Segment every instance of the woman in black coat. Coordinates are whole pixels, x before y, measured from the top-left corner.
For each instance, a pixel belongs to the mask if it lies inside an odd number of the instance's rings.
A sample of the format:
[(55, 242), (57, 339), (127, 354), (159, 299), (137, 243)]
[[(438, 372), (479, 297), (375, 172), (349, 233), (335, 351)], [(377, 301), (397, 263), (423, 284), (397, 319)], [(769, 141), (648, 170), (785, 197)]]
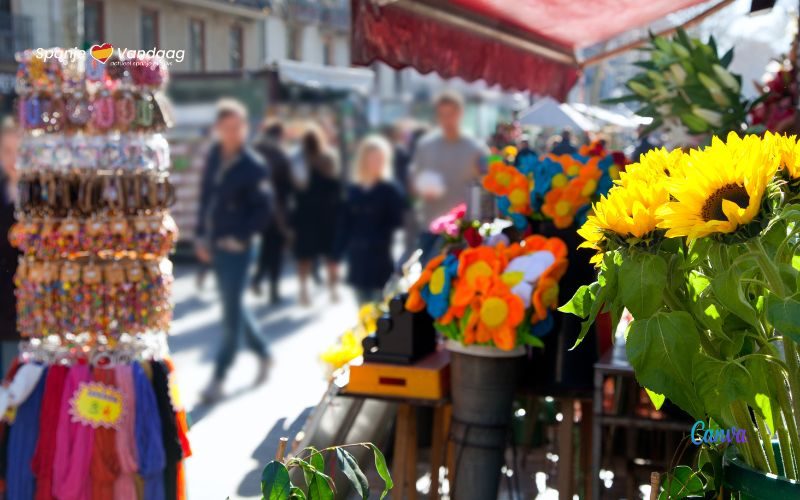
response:
[(300, 159), (304, 172), (304, 179), (295, 179), (294, 206), (291, 216), (291, 222), (294, 233), (294, 253), (297, 260), (300, 285), (300, 303), (305, 306), (311, 305), (306, 283), (316, 262), (321, 259), (325, 261), (328, 274), (328, 285), (333, 302), (338, 301), (337, 287), (338, 275), (338, 266), (334, 257), (334, 248), (339, 208), (342, 200), (342, 184), (338, 177), (337, 163), (333, 154), (327, 147), (321, 132), (318, 128), (310, 126), (302, 138)]
[(381, 136), (369, 136), (362, 141), (356, 156), (355, 169), (356, 182), (347, 188), (344, 204), (341, 208), (337, 233), (336, 253), (338, 257), (345, 257), (348, 265), (348, 283), (354, 288), (359, 304), (381, 300), (383, 287), (393, 273), (394, 265), (391, 250), (394, 232), (402, 225), (405, 201), (400, 189), (387, 179), (391, 177), (391, 145)]

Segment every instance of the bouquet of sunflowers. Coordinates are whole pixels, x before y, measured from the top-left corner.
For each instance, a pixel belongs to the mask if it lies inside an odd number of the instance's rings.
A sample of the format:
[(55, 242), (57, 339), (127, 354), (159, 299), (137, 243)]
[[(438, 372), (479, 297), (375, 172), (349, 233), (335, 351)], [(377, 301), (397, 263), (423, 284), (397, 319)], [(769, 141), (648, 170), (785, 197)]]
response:
[(429, 262), (416, 283), (410, 288), (406, 309), (416, 312), (426, 309), (434, 319), (436, 328), (448, 338), (466, 345), (492, 346), (508, 352), (522, 345), (542, 346), (540, 337), (548, 333), (553, 325), (552, 310), (557, 306), (559, 281), (568, 266), (566, 245), (559, 239), (534, 235), (514, 244), (502, 237), (488, 239), (488, 243), (444, 253)]
[[(559, 309), (586, 318), (578, 342), (583, 339), (599, 312), (609, 312), (616, 321), (626, 307), (634, 316), (626, 335), (626, 353), (640, 384), (646, 388), (656, 406), (669, 399), (698, 420), (710, 419), (715, 427), (744, 429), (749, 439), (737, 445), (741, 458), (754, 469), (800, 480), (800, 252), (800, 146), (795, 137), (749, 135), (742, 138), (731, 132), (725, 140), (715, 137), (707, 147), (689, 151), (657, 149), (642, 156), (639, 162), (629, 166), (609, 192), (593, 205), (593, 212), (578, 233), (586, 240), (582, 245), (597, 250), (598, 281), (580, 288), (570, 302)], [(718, 461), (705, 458), (700, 465), (696, 487), (718, 488)], [(780, 444), (775, 451), (770, 441), (774, 435)]]
[(498, 211), (511, 220), (517, 228), (522, 229), (528, 226), (530, 220), (551, 220), (557, 228), (563, 229), (585, 220), (592, 202), (608, 191), (624, 165), (602, 149), (585, 148), (582, 152), (587, 154), (529, 156), (523, 157), (517, 166), (507, 163), (500, 157), (491, 158), (487, 175), (483, 179), (483, 187), (497, 197)]

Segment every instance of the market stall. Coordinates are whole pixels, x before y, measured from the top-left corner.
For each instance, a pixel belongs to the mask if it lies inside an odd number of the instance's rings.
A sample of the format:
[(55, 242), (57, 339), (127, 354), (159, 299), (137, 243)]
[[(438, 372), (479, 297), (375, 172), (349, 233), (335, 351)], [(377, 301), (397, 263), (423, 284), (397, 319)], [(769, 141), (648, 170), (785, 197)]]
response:
[[(631, 485), (649, 483), (651, 494), (678, 498), (726, 490), (762, 498), (767, 491), (793, 496), (797, 471), (794, 383), (799, 371), (793, 336), (796, 240), (794, 199), (795, 139), (762, 134), (767, 117), (776, 115), (770, 88), (759, 102), (742, 97), (742, 78), (729, 69), (733, 54), (720, 52), (714, 40), (692, 39), (677, 26), (586, 58), (581, 50), (683, 8), (698, 6), (686, 25), (702, 20), (731, 2), (641, 2), (588, 9), (573, 2), (393, 1), (354, 0), (354, 62), (368, 64), (378, 59), (396, 68), (408, 67), (526, 90), (563, 100), (583, 67), (644, 44), (651, 57), (637, 64), (643, 70), (626, 84), (629, 94), (617, 100), (637, 103), (645, 131), (663, 131), (673, 152), (657, 149), (630, 166), (625, 156), (607, 151), (603, 142), (590, 143), (573, 154), (532, 156), (514, 163), (515, 148), (504, 149), (491, 159), (482, 187), (494, 196), (502, 227), (473, 205), (443, 217), (440, 228), (446, 250), (411, 281), (405, 311), (427, 311), (450, 354), (450, 399), (453, 404), (448, 443), (447, 479), (457, 498), (491, 498), (497, 493), (515, 391), (555, 395), (561, 408), (558, 480), (560, 494), (568, 496), (580, 489), (588, 497), (603, 497), (600, 469), (630, 479), (626, 496), (636, 493)], [(627, 462), (618, 460), (619, 444), (604, 437), (607, 430), (632, 423), (633, 428), (660, 432), (665, 437), (638, 462), (641, 451), (629, 446)], [(519, 119), (560, 127), (591, 128), (580, 113), (545, 98)], [(364, 366), (381, 362), (369, 354), (388, 332), (378, 327), (377, 338), (363, 340)], [(581, 415), (580, 459), (573, 456), (573, 410)], [(675, 437), (688, 434), (698, 448), (690, 453), (676, 453)], [(755, 437), (752, 445), (720, 438), (726, 431), (735, 438), (737, 431)], [(572, 466), (579, 459), (585, 483), (578, 488)], [(790, 84), (783, 82), (784, 102), (797, 103)], [(612, 396), (629, 390), (629, 408)], [(524, 373), (533, 380), (524, 381), (514, 372), (528, 360)], [(695, 419), (707, 431), (698, 440)], [(619, 331), (614, 351), (610, 351), (613, 331)], [(629, 444), (638, 434), (625, 432)], [(638, 385), (624, 389), (634, 376)], [(779, 480), (768, 484), (769, 473)]]

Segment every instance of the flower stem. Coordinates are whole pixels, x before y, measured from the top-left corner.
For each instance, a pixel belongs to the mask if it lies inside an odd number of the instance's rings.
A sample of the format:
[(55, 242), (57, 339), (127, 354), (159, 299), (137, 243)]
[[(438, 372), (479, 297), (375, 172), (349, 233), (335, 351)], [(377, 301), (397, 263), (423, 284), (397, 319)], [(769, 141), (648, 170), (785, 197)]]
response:
[(759, 238), (753, 238), (746, 243), (747, 247), (755, 253), (758, 265), (765, 277), (771, 292), (781, 298), (786, 297), (786, 288), (781, 278), (777, 268), (771, 259)]
[[(798, 357), (797, 346), (795, 342), (789, 339), (785, 339), (783, 343), (784, 347), (784, 353), (788, 370), (787, 377), (789, 388), (789, 393), (791, 396), (791, 406), (787, 402), (786, 407), (791, 411), (794, 423), (795, 432), (798, 436), (795, 450), (798, 461), (800, 467), (800, 367), (798, 363)], [(786, 393), (782, 391), (781, 396), (788, 399)]]
[[(731, 405), (731, 409), (734, 418), (739, 428), (745, 429), (747, 435), (755, 437), (759, 435), (752, 421), (749, 410), (744, 402), (740, 401), (734, 401)], [(773, 472), (770, 468), (765, 450), (761, 445), (760, 440), (748, 439), (746, 443), (750, 457), (750, 465), (764, 472)], [(770, 444), (768, 439), (765, 444)]]
[(772, 444), (772, 440), (765, 420), (758, 412), (754, 412), (756, 423), (757, 421), (758, 432), (760, 436), (760, 440), (764, 447), (768, 463), (770, 468), (768, 472), (778, 474), (778, 469), (774, 451)]

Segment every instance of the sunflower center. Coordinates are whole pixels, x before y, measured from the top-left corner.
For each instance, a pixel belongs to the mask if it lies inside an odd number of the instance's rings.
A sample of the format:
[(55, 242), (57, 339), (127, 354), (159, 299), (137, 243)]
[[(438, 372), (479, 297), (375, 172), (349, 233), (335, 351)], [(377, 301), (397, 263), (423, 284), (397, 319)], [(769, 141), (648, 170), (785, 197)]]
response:
[(704, 221), (708, 222), (713, 220), (722, 221), (727, 221), (728, 219), (722, 208), (724, 200), (732, 202), (741, 208), (746, 208), (749, 204), (750, 199), (749, 195), (744, 187), (737, 184), (727, 184), (718, 189), (707, 199), (702, 208), (701, 214)]

